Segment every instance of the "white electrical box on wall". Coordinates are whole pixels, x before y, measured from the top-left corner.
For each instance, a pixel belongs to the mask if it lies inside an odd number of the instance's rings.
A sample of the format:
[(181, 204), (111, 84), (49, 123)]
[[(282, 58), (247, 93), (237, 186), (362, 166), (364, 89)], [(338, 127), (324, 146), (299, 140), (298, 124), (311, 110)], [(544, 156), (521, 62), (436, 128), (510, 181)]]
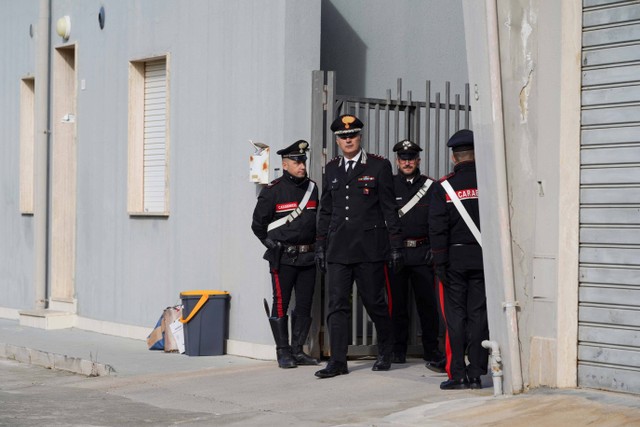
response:
[(267, 184), (270, 182), (269, 177), (269, 155), (270, 151), (269, 146), (263, 143), (250, 140), (249, 141), (255, 149), (255, 151), (250, 157), (250, 182), (262, 184)]

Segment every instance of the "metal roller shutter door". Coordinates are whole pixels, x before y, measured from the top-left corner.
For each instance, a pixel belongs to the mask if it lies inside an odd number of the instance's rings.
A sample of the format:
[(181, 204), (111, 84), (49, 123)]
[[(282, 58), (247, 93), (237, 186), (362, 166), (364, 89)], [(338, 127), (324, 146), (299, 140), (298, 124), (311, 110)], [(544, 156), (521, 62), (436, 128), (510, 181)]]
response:
[(163, 213), (166, 209), (165, 202), (166, 180), (166, 105), (167, 100), (166, 85), (166, 59), (147, 62), (145, 66), (144, 111), (144, 211)]
[(640, 1), (583, 0), (582, 105), (580, 212), (580, 278), (579, 295), (578, 382), (580, 386), (640, 393)]

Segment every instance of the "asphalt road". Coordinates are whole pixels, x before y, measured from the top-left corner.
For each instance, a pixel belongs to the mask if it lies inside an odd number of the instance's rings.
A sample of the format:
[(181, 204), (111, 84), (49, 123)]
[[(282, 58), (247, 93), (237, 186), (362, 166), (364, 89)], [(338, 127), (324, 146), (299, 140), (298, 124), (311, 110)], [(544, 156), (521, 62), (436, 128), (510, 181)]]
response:
[[(383, 373), (371, 372), (371, 360), (350, 362), (351, 374), (328, 380), (317, 380), (312, 374), (318, 367), (303, 367), (287, 370), (277, 369), (275, 362), (259, 361), (248, 365), (196, 370), (189, 372), (128, 376), (86, 377), (7, 360), (0, 359), (0, 426), (81, 426), (168, 425), (194, 426), (209, 425), (247, 426), (292, 425), (316, 426), (349, 424), (360, 425), (373, 425), (384, 416), (432, 401), (440, 401), (472, 393), (468, 391), (448, 393), (434, 392), (442, 378), (429, 372), (420, 361)], [(491, 396), (492, 389), (474, 392), (479, 396)]]
[(245, 359), (239, 364), (232, 358), (218, 360), (218, 366), (177, 372), (131, 374), (124, 376), (87, 377), (0, 358), (0, 426), (211, 426), (429, 426), (580, 426), (584, 425), (613, 426), (640, 425), (640, 398), (634, 395), (578, 389), (537, 389), (518, 396), (493, 397), (492, 389), (448, 391), (439, 391), (438, 384), (443, 378), (426, 370), (422, 361), (416, 359), (405, 365), (396, 365), (390, 372), (371, 372), (372, 360), (349, 361), (350, 374), (322, 381), (313, 377), (316, 366), (285, 370), (278, 369), (275, 362)]

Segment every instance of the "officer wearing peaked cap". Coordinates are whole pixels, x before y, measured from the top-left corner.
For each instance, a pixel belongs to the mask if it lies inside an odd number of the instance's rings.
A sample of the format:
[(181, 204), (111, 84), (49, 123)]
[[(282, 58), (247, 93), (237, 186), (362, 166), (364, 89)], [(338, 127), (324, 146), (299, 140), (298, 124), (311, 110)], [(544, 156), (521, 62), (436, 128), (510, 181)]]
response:
[[(436, 274), (440, 280), (444, 296), (443, 306), (448, 336), (447, 359), (447, 369), (450, 379), (440, 384), (440, 389), (482, 388), (480, 376), (487, 373), (488, 353), (481, 345), (482, 341), (489, 338), (481, 241), (473, 131), (463, 129), (452, 135), (447, 144), (452, 151), (452, 160), (455, 166), (453, 173), (442, 178), (434, 190), (429, 213), (429, 231)], [(465, 348), (467, 352), (469, 364), (465, 364)]]
[(306, 154), (309, 145), (307, 141), (303, 140), (298, 140), (289, 146), (277, 151), (277, 154), (282, 156), (283, 159), (286, 158), (298, 161), (306, 162), (307, 158)]
[[(273, 301), (269, 320), (276, 344), (277, 361), (281, 368), (294, 368), (298, 365), (318, 365), (317, 361), (302, 351), (312, 322), (310, 315), (315, 283), (316, 270), (314, 260), (314, 244), (316, 229), (316, 216), (318, 200), (318, 190), (314, 182), (307, 177), (306, 168), (308, 141), (299, 140), (277, 152), (282, 158), (283, 176), (273, 181), (261, 191), (253, 214), (252, 230), (267, 249), (264, 256), (269, 262), (273, 293)], [(294, 289), (296, 294), (296, 304), (292, 317), (291, 345), (289, 341), (288, 318), (287, 314), (291, 296)]]
[(364, 126), (363, 122), (355, 116), (346, 114), (339, 117), (333, 121), (330, 127), (336, 136), (340, 138), (350, 135), (355, 137), (359, 135), (361, 131)]
[(382, 371), (390, 369), (392, 345), (392, 326), (385, 295), (388, 288), (387, 260), (391, 258), (398, 269), (402, 265), (402, 233), (395, 206), (391, 165), (387, 159), (366, 152), (360, 147), (363, 124), (356, 116), (347, 114), (337, 118), (331, 126), (342, 155), (326, 163), (317, 229), (316, 248), (316, 261), (319, 268), (326, 273), (326, 283), (329, 296), (327, 322), (330, 338), (331, 358), (326, 367), (315, 374), (318, 378), (328, 378), (348, 374), (347, 359), (349, 341), (351, 305), (350, 297), (354, 279), (364, 305), (376, 328), (378, 340), (378, 357), (371, 370)]
[(438, 347), (439, 321), (436, 287), (431, 259), (428, 222), (429, 201), (433, 191), (434, 180), (420, 173), (420, 153), (423, 148), (409, 140), (402, 140), (392, 148), (395, 153), (398, 173), (394, 177), (394, 186), (397, 206), (403, 233), (405, 267), (400, 271), (393, 271), (390, 277), (392, 298), (391, 313), (394, 330), (393, 363), (405, 363), (408, 343), (409, 317), (409, 286), (413, 291), (414, 298), (421, 325), (422, 337), (423, 357), (430, 369), (443, 373), (446, 360)]

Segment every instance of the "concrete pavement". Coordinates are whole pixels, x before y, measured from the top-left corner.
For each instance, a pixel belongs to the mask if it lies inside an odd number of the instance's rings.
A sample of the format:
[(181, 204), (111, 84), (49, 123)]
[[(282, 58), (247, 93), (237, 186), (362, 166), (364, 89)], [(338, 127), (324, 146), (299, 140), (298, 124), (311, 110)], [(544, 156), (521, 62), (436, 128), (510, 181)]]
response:
[[(320, 381), (313, 376), (317, 366), (285, 370), (278, 369), (276, 363), (227, 355), (221, 356), (195, 357), (147, 350), (145, 342), (73, 329), (45, 330), (20, 326), (17, 321), (0, 319), (0, 369), (0, 425), (24, 426), (39, 425), (206, 425), (405, 426), (428, 425), (460, 426), (473, 425), (597, 425), (601, 426), (640, 425), (640, 396), (580, 389), (570, 390), (539, 389), (517, 396), (494, 398), (491, 387), (480, 390), (440, 391), (439, 384), (445, 377), (426, 370), (421, 360), (411, 358), (406, 365), (394, 365), (390, 372), (371, 372), (372, 359), (349, 361), (350, 374)], [(101, 377), (89, 377), (65, 373), (59, 369)], [(48, 366), (50, 371), (33, 365)]]

